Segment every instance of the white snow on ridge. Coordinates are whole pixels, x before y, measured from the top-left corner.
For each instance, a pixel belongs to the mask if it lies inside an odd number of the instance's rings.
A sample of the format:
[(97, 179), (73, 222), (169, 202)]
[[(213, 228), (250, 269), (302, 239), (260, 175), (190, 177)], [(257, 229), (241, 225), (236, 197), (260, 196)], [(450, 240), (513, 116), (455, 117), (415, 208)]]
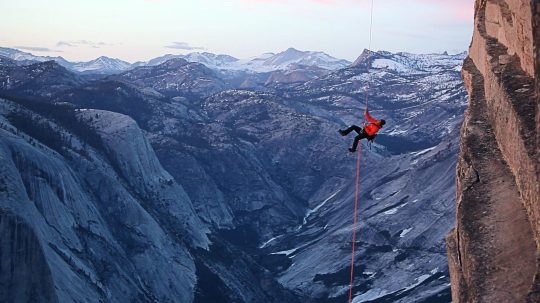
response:
[(394, 70), (400, 72), (407, 72), (411, 70), (411, 69), (403, 64), (400, 63), (389, 59), (376, 59), (372, 64), (372, 68)]
[(334, 70), (348, 66), (350, 62), (346, 60), (335, 58), (322, 52), (306, 51), (301, 51), (291, 48), (287, 50), (279, 53), (265, 53), (259, 56), (243, 59), (239, 59), (226, 55), (217, 55), (210, 53), (192, 53), (185, 55), (167, 55), (153, 59), (145, 63), (147, 65), (156, 65), (173, 58), (182, 58), (191, 62), (195, 62), (203, 64), (212, 69), (253, 72), (270, 72), (280, 70), (289, 70), (293, 65), (313, 66), (329, 70)]
[(377, 299), (391, 293), (386, 290), (375, 288), (373, 289), (370, 289), (366, 292), (360, 295), (354, 297), (352, 303), (360, 303)]
[(283, 236), (284, 235), (278, 235), (280, 236), (273, 237), (259, 246), (260, 249), (261, 247), (261, 249), (265, 247), (272, 242), (277, 239)]
[(2, 56), (18, 61), (30, 60), (44, 62), (42, 61), (52, 60), (52, 58), (48, 57), (35, 56), (29, 53), (20, 51), (16, 49), (6, 48), (0, 47), (0, 56)]
[[(137, 62), (132, 64), (124, 61), (103, 56), (89, 62), (69, 62), (60, 57), (37, 56), (14, 49), (0, 47), (0, 55), (19, 61), (27, 60), (34, 61), (43, 61), (52, 60), (69, 69), (79, 72), (94, 72), (113, 73), (120, 72), (142, 66), (154, 66), (175, 58), (181, 58), (191, 62), (201, 63), (211, 69), (225, 71), (242, 71), (250, 73), (262, 73), (283, 70), (289, 70), (294, 66), (300, 66), (315, 67), (332, 71), (350, 66), (351, 62), (346, 60), (333, 57), (323, 52), (317, 51), (302, 51), (291, 48), (279, 53), (265, 53), (258, 56), (245, 59), (238, 59), (228, 55), (203, 52), (195, 52), (187, 54), (169, 54), (152, 59), (146, 62)], [(427, 71), (442, 71), (451, 69), (457, 71), (461, 70), (462, 63), (467, 53), (453, 55), (443, 54), (428, 54), (392, 53), (384, 51), (374, 53), (380, 56), (372, 62), (372, 69), (377, 70), (375, 78), (384, 76), (387, 70), (402, 73), (423, 73)], [(352, 80), (366, 80), (361, 77), (349, 79)]]
[(460, 71), (463, 61), (468, 53), (462, 53), (454, 55), (442, 54), (415, 54), (399, 52), (401, 53), (392, 53), (384, 51), (380, 51), (375, 53), (379, 57), (373, 60), (372, 67), (373, 69), (384, 70), (392, 70), (400, 73), (404, 72), (409, 73), (413, 72), (418, 73), (434, 72), (441, 71), (446, 71), (450, 70), (455, 71)]
[(81, 62), (74, 64), (71, 68), (79, 72), (94, 71), (123, 71), (127, 70), (131, 68), (131, 64), (127, 62), (117, 59), (102, 56), (94, 60), (87, 62)]
[(413, 165), (417, 164), (421, 156), (426, 154), (435, 149), (438, 146), (434, 146), (426, 149), (411, 153), (411, 156), (412, 154), (414, 160), (410, 163)]
[(294, 248), (289, 250), (281, 251), (270, 253), (271, 255), (284, 254), (287, 256), (291, 255), (293, 253), (297, 250), (301, 248), (301, 247), (297, 248)]
[(276, 239), (278, 237), (272, 237), (272, 238), (260, 245), (259, 248), (263, 248), (270, 243)]
[(407, 205), (409, 203), (405, 203), (403, 204), (402, 204), (391, 209), (384, 212), (383, 214), (387, 215), (391, 215), (397, 213), (397, 211)]
[(396, 128), (396, 129), (391, 131), (387, 133), (388, 136), (392, 136), (399, 135), (405, 133), (406, 133), (409, 131), (405, 129)]
[(303, 219), (303, 224), (301, 225), (305, 225), (307, 222), (308, 217), (313, 213), (317, 212), (320, 208), (324, 206), (324, 205), (338, 194), (343, 188), (340, 189), (331, 195), (321, 203), (314, 208), (312, 209), (308, 209), (308, 212), (307, 210), (306, 214)]
[[(375, 300), (387, 295), (392, 294), (392, 293), (386, 290), (375, 288), (376, 289), (371, 289), (364, 293), (360, 295), (354, 297), (352, 303), (359, 303), (371, 301)], [(412, 284), (393, 293), (402, 293), (413, 289), (421, 284), (428, 279), (438, 272), (438, 268), (435, 269), (430, 272), (433, 275), (425, 274), (415, 279), (416, 283)]]
[(426, 149), (411, 153), (411, 155), (416, 156), (420, 156), (425, 154), (435, 149), (438, 146), (434, 146)]
[(400, 234), (400, 238), (402, 238), (410, 232), (413, 228), (410, 228), (402, 230), (402, 232)]

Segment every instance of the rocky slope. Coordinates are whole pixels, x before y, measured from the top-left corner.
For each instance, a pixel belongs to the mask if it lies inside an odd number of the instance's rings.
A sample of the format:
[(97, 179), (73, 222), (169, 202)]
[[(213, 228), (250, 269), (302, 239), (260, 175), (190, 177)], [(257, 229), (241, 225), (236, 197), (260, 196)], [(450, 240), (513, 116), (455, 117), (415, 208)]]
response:
[(111, 79), (117, 79), (138, 85), (143, 88), (147, 86), (170, 96), (189, 95), (200, 95), (207, 96), (225, 89), (226, 86), (222, 79), (212, 70), (202, 64), (190, 62), (180, 58), (176, 58), (164, 62), (156, 66), (147, 66), (139, 67), (116, 76), (111, 76)]
[(469, 55), (463, 69), (463, 76), (469, 95), (470, 103), (462, 129), (462, 139), (457, 171), (457, 217), (456, 226), (447, 239), (453, 298), (455, 302), (540, 302), (540, 276), (538, 255), (540, 244), (540, 166), (538, 138), (539, 125), (538, 115), (540, 104), (538, 97), (538, 25), (540, 6), (536, 1), (506, 1), (484, 0), (476, 2), (475, 27)]
[[(65, 302), (69, 301), (94, 302), (209, 302), (216, 298), (220, 301), (298, 302), (296, 297), (277, 283), (268, 272), (247, 255), (231, 263), (241, 253), (225, 240), (214, 237), (211, 241), (206, 237), (210, 232), (209, 226), (202, 222), (184, 188), (162, 167), (146, 137), (133, 119), (122, 114), (102, 110), (86, 109), (77, 110), (67, 105), (45, 105), (19, 100), (15, 102), (0, 99), (1, 111), (0, 157), (2, 164), (0, 195), (1, 207), (1, 226), (3, 234), (0, 250), (2, 268), (14, 269), (1, 271), (0, 280), (5, 285), (0, 292), (1, 302)], [(220, 292), (214, 286), (220, 283), (224, 285)], [(258, 283), (262, 278), (268, 281), (262, 285)]]
[[(2, 165), (2, 212), (1, 216), (3, 235), (10, 235), (10, 241), (2, 240), (2, 268), (11, 268), (16, 270), (1, 270), (0, 279), (6, 283), (0, 296), (4, 302), (29, 301), (56, 302), (77, 301), (192, 301), (196, 281), (195, 264), (188, 251), (188, 247), (208, 247), (207, 230), (196, 215), (189, 199), (183, 190), (159, 164), (152, 149), (132, 118), (115, 113), (90, 110), (72, 113), (71, 122), (67, 116), (68, 108), (63, 111), (64, 124), (76, 128), (72, 132), (44, 117), (6, 100), (1, 100), (1, 134), (0, 149)], [(99, 149), (99, 144), (106, 144), (106, 150)], [(145, 178), (129, 178), (127, 174)], [(125, 158), (127, 152), (135, 156)], [(44, 273), (36, 277), (35, 271)], [(13, 256), (14, 249), (18, 257)]]
[(77, 87), (85, 83), (83, 79), (53, 61), (48, 61), (20, 66), (13, 61), (5, 57), (0, 57), (0, 90), (5, 94), (22, 96), (43, 97), (50, 97), (57, 93), (67, 89)]
[[(453, 216), (453, 182), (454, 156), (457, 152), (457, 131), (464, 105), (464, 92), (456, 68), (463, 56), (447, 57), (443, 60), (454, 61), (437, 72), (415, 66), (414, 55), (374, 53), (372, 59), (385, 57), (395, 65), (402, 58), (406, 58), (407, 70), (397, 70), (387, 66), (374, 66), (370, 71), (373, 85), (370, 106), (372, 114), (389, 120), (389, 128), (384, 130), (372, 148), (363, 147), (359, 237), (357, 243), (356, 267), (357, 277), (354, 286), (355, 302), (450, 302), (444, 243), (442, 239), (448, 230)], [(357, 65), (296, 86), (286, 93), (296, 108), (307, 115), (317, 115), (323, 124), (317, 128), (319, 139), (310, 149), (309, 161), (316, 172), (305, 171), (294, 164), (297, 158), (289, 159), (284, 143), (274, 144), (266, 148), (278, 162), (281, 169), (300, 172), (311, 179), (292, 181), (293, 190), (308, 201), (310, 207), (296, 228), (285, 233), (273, 234), (272, 238), (261, 243), (261, 248), (277, 258), (274, 269), (281, 283), (301, 294), (307, 294), (321, 302), (346, 302), (350, 256), (351, 214), (354, 201), (354, 157), (341, 154), (350, 141), (338, 137), (336, 142), (328, 127), (341, 127), (357, 121), (364, 105), (354, 99), (363, 97), (363, 84), (367, 76), (367, 59), (359, 60)], [(443, 66), (435, 56), (427, 56), (422, 62), (424, 66)], [(308, 131), (314, 127), (307, 126)]]

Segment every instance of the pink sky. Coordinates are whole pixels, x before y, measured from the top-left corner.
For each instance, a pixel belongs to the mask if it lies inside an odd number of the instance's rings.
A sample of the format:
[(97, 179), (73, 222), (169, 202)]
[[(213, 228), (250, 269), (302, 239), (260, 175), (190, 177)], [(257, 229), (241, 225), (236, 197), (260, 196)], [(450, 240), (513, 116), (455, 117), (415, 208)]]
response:
[[(129, 61), (144, 60), (166, 53), (183, 53), (202, 50), (218, 53), (225, 53), (242, 58), (258, 55), (265, 52), (277, 52), (292, 47), (304, 50), (314, 50), (323, 51), (337, 57), (354, 60), (368, 44), (370, 0), (119, 0), (111, 1), (103, 0), (83, 1), (61, 0), (49, 1), (33, 0), (7, 1), (0, 11), (0, 25), (4, 32), (0, 37), (0, 46), (9, 47), (20, 46), (43, 55), (60, 55), (73, 60), (87, 60), (103, 55), (121, 58)], [(470, 42), (472, 30), (474, 0), (374, 0), (373, 49), (422, 53), (447, 51), (454, 52), (466, 50)], [(85, 40), (89, 43), (76, 43)]]
[[(473, 17), (473, 12), (474, 0), (410, 0), (406, 1), (390, 0), (373, 0), (374, 8), (378, 7), (382, 4), (391, 4), (395, 9), (399, 9), (402, 7), (414, 8), (415, 7), (420, 8), (423, 6), (428, 6), (438, 8), (445, 19), (461, 22), (469, 20)], [(360, 7), (369, 9), (371, 5), (371, 0), (288, 0), (240, 0), (243, 2), (252, 5), (266, 5), (270, 4), (289, 5), (301, 3), (315, 5), (339, 6)], [(148, 1), (161, 1), (159, 0), (145, 0)], [(385, 12), (376, 11), (376, 13), (383, 13)]]

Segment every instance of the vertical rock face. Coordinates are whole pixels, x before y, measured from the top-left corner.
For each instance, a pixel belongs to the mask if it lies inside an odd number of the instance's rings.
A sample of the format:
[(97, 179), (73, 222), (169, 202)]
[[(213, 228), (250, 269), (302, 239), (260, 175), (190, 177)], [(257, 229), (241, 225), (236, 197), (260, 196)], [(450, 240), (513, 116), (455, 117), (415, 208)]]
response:
[(30, 226), (23, 221), (20, 217), (0, 211), (0, 232), (2, 236), (0, 240), (0, 270), (3, 274), (0, 274), (0, 298), (9, 302), (59, 302), (55, 294), (50, 271), (38, 239)]
[(540, 38), (538, 32), (540, 9), (539, 1), (509, 0), (477, 0), (475, 6), (475, 28), (469, 54), (462, 71), (465, 84), (469, 93), (470, 102), (461, 131), (461, 149), (457, 169), (457, 201), (456, 226), (447, 239), (447, 244), (454, 302), (540, 302), (540, 283), (538, 254), (540, 245), (540, 162), (539, 156), (540, 128), (538, 89), (539, 64), (538, 49)]

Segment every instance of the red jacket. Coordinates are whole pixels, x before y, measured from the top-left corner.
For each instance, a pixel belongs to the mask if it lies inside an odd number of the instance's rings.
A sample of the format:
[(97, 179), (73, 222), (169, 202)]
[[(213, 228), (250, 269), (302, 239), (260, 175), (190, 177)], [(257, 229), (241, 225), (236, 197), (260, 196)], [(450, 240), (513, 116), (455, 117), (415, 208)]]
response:
[(375, 119), (372, 117), (370, 115), (368, 111), (366, 111), (365, 114), (366, 119), (370, 122), (369, 124), (364, 127), (364, 131), (370, 136), (372, 136), (376, 134), (380, 129), (381, 128), (380, 123), (380, 121)]

